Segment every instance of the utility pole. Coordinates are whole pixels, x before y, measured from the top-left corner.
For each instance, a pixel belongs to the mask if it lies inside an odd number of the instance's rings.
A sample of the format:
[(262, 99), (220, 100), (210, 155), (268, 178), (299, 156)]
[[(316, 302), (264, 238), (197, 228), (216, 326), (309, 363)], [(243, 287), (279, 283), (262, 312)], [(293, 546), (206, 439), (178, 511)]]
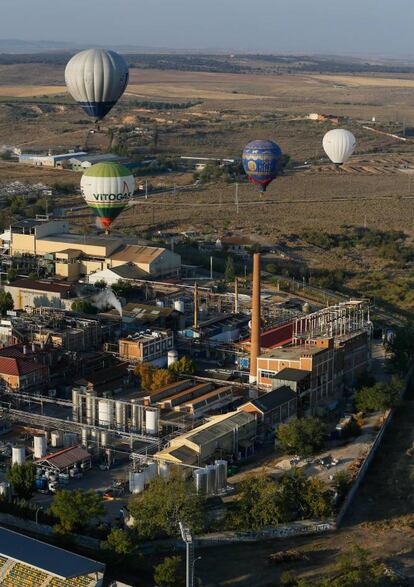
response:
[(239, 203), (238, 192), (238, 188), (239, 186), (237, 182), (235, 185), (235, 199), (236, 209), (236, 213), (239, 214)]
[(186, 546), (186, 587), (194, 587), (194, 544), (192, 535), (190, 529), (181, 522), (179, 522), (179, 526), (182, 538)]
[(145, 198), (147, 201), (148, 197), (148, 180), (145, 180)]
[(211, 254), (210, 259), (210, 279), (213, 280), (213, 257)]

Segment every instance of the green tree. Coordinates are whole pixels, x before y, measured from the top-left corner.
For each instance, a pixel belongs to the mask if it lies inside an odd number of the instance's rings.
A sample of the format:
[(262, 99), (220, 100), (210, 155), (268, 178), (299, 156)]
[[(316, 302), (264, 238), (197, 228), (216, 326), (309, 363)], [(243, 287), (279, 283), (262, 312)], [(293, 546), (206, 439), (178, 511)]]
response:
[(104, 506), (101, 498), (97, 493), (92, 490), (88, 491), (76, 490), (63, 490), (57, 492), (53, 499), (50, 509), (51, 514), (57, 518), (58, 522), (55, 528), (57, 532), (64, 534), (69, 533), (87, 526), (95, 519), (104, 515)]
[(78, 299), (73, 302), (71, 306), (71, 310), (75, 312), (83, 313), (88, 314), (97, 314), (98, 310), (98, 308), (88, 301), (83, 299)]
[(335, 489), (340, 500), (344, 499), (350, 488), (351, 482), (351, 478), (348, 472), (343, 470), (344, 471), (339, 471), (334, 474), (333, 480)]
[(181, 556), (172, 556), (170, 557), (166, 557), (163, 562), (159, 564), (154, 567), (154, 581), (158, 587), (179, 587), (180, 583), (180, 574)]
[(323, 446), (327, 432), (326, 425), (320, 419), (312, 417), (291, 420), (289, 423), (280, 425), (276, 433), (277, 439), (283, 450), (290, 454), (297, 454), (302, 457), (307, 457), (321, 450)]
[(10, 293), (11, 292), (5, 292), (4, 290), (0, 290), (0, 314), (4, 317), (7, 313), (7, 311), (13, 310), (14, 306), (13, 298), (12, 297)]
[(15, 492), (19, 499), (24, 499), (29, 500), (33, 495), (35, 487), (35, 480), (36, 474), (34, 465), (29, 461), (27, 461), (21, 465), (14, 463), (7, 473), (7, 479), (12, 485)]
[(107, 288), (107, 284), (104, 279), (100, 280), (99, 280), (94, 283), (94, 286), (98, 289), (102, 290)]
[(410, 322), (401, 327), (394, 329), (394, 335), (392, 336), (390, 341), (385, 344), (387, 351), (391, 354), (390, 365), (392, 370), (401, 375), (405, 374), (414, 361), (414, 322)]
[(383, 411), (395, 407), (399, 402), (403, 385), (402, 381), (394, 377), (390, 383), (377, 383), (370, 387), (364, 387), (357, 391), (354, 397), (354, 402), (358, 411), (364, 412)]
[(227, 283), (232, 282), (234, 281), (235, 277), (235, 271), (233, 258), (230, 255), (226, 260), (224, 275), (225, 280)]
[(169, 370), (176, 376), (182, 375), (184, 374), (189, 375), (193, 375), (196, 370), (196, 366), (193, 360), (186, 356), (183, 356), (177, 361), (170, 365)]
[(278, 491), (277, 484), (269, 477), (263, 474), (259, 476), (251, 476), (240, 482), (237, 498), (236, 510), (230, 518), (230, 525), (241, 530), (246, 530), (250, 529), (257, 530), (280, 523), (285, 520), (285, 512), (282, 513), (278, 498)]
[(132, 538), (131, 533), (125, 530), (118, 528), (113, 528), (109, 534), (103, 546), (105, 550), (109, 551), (112, 555), (123, 556), (127, 556), (131, 554), (135, 548), (134, 542)]
[(186, 524), (196, 532), (202, 531), (204, 521), (204, 502), (202, 498), (194, 493), (193, 483), (186, 482), (178, 476), (174, 476), (167, 481), (159, 477), (152, 481), (145, 492), (130, 499), (129, 509), (135, 521), (134, 527), (141, 538), (153, 538), (160, 535), (169, 536), (175, 536), (179, 534), (179, 520)]
[(16, 280), (18, 275), (17, 270), (16, 268), (12, 267), (10, 267), (7, 271), (7, 279), (10, 283), (11, 282)]

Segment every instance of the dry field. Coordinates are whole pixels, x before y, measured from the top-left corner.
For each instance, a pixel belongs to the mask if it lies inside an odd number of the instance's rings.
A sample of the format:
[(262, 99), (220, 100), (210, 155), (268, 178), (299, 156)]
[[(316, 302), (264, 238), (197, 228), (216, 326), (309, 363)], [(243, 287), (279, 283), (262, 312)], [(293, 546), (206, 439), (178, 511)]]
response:
[(66, 88), (63, 86), (55, 86), (33, 85), (20, 85), (18, 86), (0, 86), (0, 97), (5, 97), (28, 98), (34, 97), (56, 95), (61, 94), (66, 92)]

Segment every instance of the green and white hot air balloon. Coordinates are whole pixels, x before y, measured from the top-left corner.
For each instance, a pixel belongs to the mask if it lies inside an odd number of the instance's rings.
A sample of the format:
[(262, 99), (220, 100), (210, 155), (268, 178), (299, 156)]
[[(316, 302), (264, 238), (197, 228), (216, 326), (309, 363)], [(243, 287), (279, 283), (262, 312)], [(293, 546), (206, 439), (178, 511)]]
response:
[(84, 199), (88, 206), (92, 208), (98, 215), (104, 228), (108, 232), (112, 223), (127, 206), (130, 199), (134, 193), (135, 185), (134, 177), (126, 167), (117, 163), (109, 162), (94, 164), (84, 173), (81, 179), (81, 192)]

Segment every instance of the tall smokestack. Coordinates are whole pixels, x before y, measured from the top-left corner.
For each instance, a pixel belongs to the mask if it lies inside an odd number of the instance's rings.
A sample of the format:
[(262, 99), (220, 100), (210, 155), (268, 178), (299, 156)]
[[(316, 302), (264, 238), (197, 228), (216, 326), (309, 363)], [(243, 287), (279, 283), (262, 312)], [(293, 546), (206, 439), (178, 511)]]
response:
[(194, 289), (194, 330), (198, 330), (199, 325), (198, 322), (198, 286), (197, 282), (195, 282)]
[(251, 384), (257, 381), (257, 359), (260, 353), (261, 348), (260, 345), (260, 336), (261, 320), (260, 313), (261, 297), (260, 292), (261, 288), (260, 281), (260, 253), (255, 253), (253, 259), (253, 277), (252, 300), (251, 329), (251, 339), (250, 362), (250, 376), (249, 380)]
[(238, 290), (238, 279), (236, 276), (235, 281), (235, 288), (234, 297), (235, 295), (234, 304), (234, 312), (236, 315), (239, 311), (239, 307)]

